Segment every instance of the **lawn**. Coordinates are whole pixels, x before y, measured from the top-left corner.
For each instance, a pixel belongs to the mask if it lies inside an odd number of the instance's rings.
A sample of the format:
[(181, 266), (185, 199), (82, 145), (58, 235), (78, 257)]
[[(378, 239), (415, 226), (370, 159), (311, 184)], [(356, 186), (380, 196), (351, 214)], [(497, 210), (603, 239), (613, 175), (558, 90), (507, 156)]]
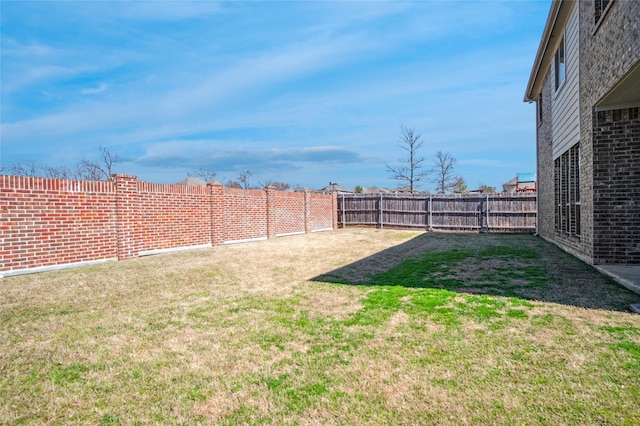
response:
[(640, 424), (640, 316), (625, 309), (640, 298), (545, 241), (529, 235), (438, 234), (388, 230), (348, 229), (141, 258), (46, 273), (0, 279), (0, 424), (350, 424)]

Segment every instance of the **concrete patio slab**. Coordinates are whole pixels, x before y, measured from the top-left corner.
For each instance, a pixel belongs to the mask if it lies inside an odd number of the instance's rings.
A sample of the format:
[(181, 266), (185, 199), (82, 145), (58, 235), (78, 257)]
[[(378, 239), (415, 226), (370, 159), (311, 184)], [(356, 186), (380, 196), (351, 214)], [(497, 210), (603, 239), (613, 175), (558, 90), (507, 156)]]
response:
[[(602, 273), (609, 276), (614, 280), (625, 287), (639, 294), (640, 294), (640, 265), (631, 265), (609, 264), (607, 265), (594, 265), (595, 268)], [(636, 313), (640, 314), (640, 304), (634, 304), (629, 306), (629, 309)]]

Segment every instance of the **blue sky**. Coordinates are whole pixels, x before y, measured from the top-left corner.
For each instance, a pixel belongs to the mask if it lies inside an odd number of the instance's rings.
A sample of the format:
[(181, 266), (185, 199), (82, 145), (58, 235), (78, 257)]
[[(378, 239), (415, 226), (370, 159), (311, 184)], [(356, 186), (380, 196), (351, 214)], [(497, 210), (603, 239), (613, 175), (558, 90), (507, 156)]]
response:
[[(295, 2), (135, 1), (1, 1), (1, 166), (32, 161), (57, 166), (72, 166), (82, 159), (97, 160), (98, 147), (105, 147), (120, 157), (116, 172), (138, 175), (140, 180), (173, 184), (199, 169), (215, 171), (220, 182), (236, 178), (244, 169), (252, 172), (255, 183), (274, 180), (317, 189), (333, 181), (352, 189), (355, 185), (397, 187), (386, 171), (386, 164), (397, 165), (404, 152), (398, 147), (402, 124), (422, 134), (425, 165), (431, 165), (437, 150), (449, 152), (457, 159), (455, 170), (472, 189), (482, 184), (499, 187), (520, 172), (535, 172), (535, 106), (522, 100), (551, 1), (302, 1)], [(434, 184), (427, 183), (421, 189), (434, 190)]]

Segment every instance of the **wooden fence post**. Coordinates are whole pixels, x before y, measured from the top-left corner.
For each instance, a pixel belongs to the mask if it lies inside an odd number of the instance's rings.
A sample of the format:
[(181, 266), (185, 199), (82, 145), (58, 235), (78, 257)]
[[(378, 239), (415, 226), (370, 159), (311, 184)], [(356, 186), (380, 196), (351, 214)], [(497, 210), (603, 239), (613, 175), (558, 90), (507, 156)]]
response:
[(489, 231), (489, 225), (490, 227), (489, 218), (489, 214), (490, 210), (489, 205), (489, 195), (487, 192), (486, 199), (486, 222), (487, 234)]
[(432, 194), (429, 194), (428, 207), (428, 228), (431, 233), (433, 230), (432, 215), (433, 207), (432, 198)]
[(385, 194), (381, 193), (380, 196), (379, 215), (380, 229), (383, 229), (384, 224), (383, 215), (384, 214), (383, 209), (383, 205), (384, 195)]

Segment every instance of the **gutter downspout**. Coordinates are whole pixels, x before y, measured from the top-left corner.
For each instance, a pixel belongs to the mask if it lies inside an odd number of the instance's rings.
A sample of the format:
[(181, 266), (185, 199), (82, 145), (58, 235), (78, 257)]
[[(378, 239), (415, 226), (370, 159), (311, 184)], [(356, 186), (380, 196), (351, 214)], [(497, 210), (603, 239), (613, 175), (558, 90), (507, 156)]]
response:
[(539, 168), (539, 151), (538, 146), (539, 138), (540, 126), (537, 110), (537, 104), (536, 106), (536, 161), (536, 183), (535, 181), (536, 189), (536, 210), (535, 231), (534, 236), (539, 236), (539, 226), (540, 204), (540, 199), (539, 195), (540, 193), (539, 189), (540, 177), (541, 176)]

